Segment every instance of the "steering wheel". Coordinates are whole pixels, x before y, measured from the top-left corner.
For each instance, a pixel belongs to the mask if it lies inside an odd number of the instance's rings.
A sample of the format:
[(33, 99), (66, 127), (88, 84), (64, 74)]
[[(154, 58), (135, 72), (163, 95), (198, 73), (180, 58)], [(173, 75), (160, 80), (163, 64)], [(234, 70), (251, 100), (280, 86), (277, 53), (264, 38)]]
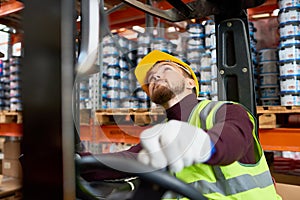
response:
[(193, 187), (182, 181), (176, 178), (165, 171), (161, 170), (157, 170), (149, 166), (143, 164), (135, 160), (126, 158), (118, 157), (112, 155), (108, 155), (96, 157), (91, 155), (75, 159), (77, 174), (77, 186), (79, 185), (81, 189), (83, 189), (87, 196), (90, 196), (86, 199), (98, 199), (100, 198), (91, 197), (92, 195), (88, 195), (88, 193), (92, 193), (89, 188), (84, 187), (85, 180), (80, 176), (86, 171), (95, 170), (112, 170), (120, 172), (124, 172), (130, 176), (136, 176), (140, 178), (140, 183), (137, 189), (131, 192), (130, 196), (123, 194), (125, 193), (105, 198), (111, 200), (115, 199), (138, 200), (142, 199), (145, 200), (149, 199), (154, 200), (158, 199), (160, 200), (163, 194), (167, 191), (172, 191), (183, 196), (188, 198), (192, 200), (202, 200), (207, 199), (197, 190)]

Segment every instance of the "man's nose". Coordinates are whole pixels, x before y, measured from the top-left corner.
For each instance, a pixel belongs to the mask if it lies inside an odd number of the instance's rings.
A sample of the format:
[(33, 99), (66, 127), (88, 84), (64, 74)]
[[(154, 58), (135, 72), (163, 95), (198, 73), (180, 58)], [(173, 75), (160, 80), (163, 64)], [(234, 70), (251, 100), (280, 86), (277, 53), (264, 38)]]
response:
[(154, 76), (154, 80), (158, 80), (162, 77), (158, 74), (154, 74), (153, 78)]

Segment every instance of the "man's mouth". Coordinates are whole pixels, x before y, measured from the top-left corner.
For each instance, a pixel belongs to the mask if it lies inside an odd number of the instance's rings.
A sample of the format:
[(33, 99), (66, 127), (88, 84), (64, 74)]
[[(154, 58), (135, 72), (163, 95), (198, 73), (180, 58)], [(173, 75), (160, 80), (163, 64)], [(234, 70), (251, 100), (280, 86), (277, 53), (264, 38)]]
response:
[(154, 90), (155, 90), (161, 87), (166, 87), (166, 85), (167, 85), (165, 81), (159, 81), (155, 83), (153, 89)]

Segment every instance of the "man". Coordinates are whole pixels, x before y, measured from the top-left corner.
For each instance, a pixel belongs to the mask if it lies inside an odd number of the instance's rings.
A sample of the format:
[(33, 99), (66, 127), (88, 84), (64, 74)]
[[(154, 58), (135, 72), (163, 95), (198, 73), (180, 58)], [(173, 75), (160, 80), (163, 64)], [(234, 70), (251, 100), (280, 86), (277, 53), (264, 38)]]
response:
[[(264, 155), (255, 133), (255, 125), (253, 116), (245, 110), (243, 106), (234, 102), (212, 101), (206, 100), (200, 101), (196, 98), (199, 91), (198, 81), (193, 71), (188, 65), (177, 58), (161, 51), (155, 50), (144, 57), (135, 69), (137, 80), (153, 102), (165, 107), (168, 121), (154, 126), (141, 133), (141, 143), (120, 154), (129, 157), (136, 157), (142, 163), (158, 168), (168, 167), (169, 170), (175, 173), (176, 177), (194, 186), (205, 196), (209, 199), (281, 199), (276, 193)], [(175, 194), (169, 193), (164, 198), (177, 198)]]

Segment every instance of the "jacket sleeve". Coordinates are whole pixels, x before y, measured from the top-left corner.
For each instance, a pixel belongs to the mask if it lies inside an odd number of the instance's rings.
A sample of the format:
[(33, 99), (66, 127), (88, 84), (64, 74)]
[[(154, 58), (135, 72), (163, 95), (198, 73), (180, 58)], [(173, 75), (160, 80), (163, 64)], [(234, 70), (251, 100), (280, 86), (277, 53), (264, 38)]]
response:
[(223, 104), (217, 112), (215, 118), (215, 125), (209, 130), (207, 132), (215, 145), (215, 152), (212, 156), (206, 163), (213, 165), (225, 165), (238, 161), (242, 163), (249, 164), (255, 164), (254, 145), (254, 139), (252, 133), (253, 125), (250, 120), (246, 111), (241, 105), (235, 104)]

